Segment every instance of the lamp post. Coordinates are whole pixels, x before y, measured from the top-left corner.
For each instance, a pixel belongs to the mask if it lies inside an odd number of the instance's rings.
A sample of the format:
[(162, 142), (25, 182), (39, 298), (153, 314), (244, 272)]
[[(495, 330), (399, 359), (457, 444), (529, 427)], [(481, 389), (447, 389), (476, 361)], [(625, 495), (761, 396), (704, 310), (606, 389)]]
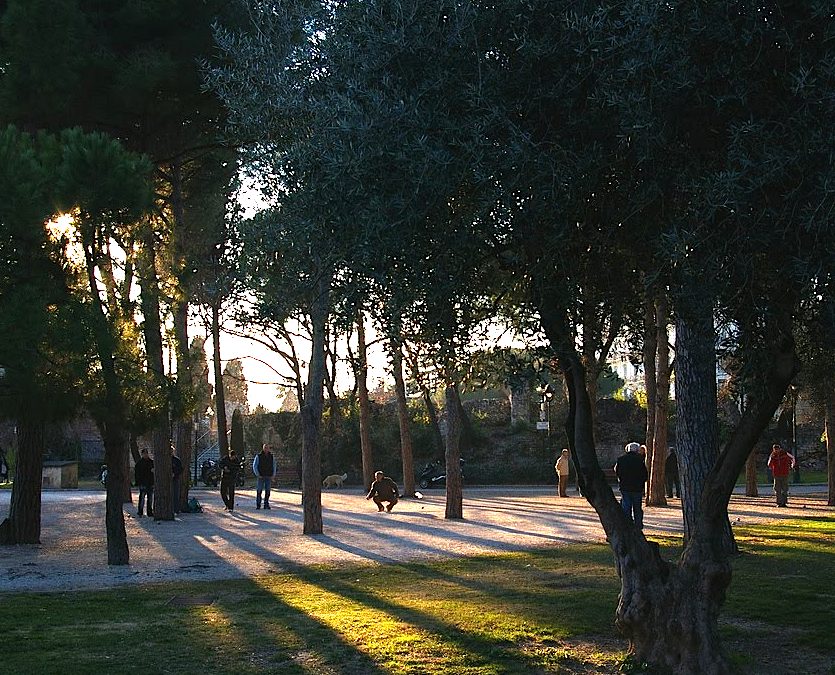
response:
[(193, 416), (194, 436), (194, 441), (192, 450), (194, 467), (194, 474), (193, 485), (197, 487), (198, 479), (198, 448), (197, 448), (199, 437), (199, 432), (198, 419), (196, 411)]

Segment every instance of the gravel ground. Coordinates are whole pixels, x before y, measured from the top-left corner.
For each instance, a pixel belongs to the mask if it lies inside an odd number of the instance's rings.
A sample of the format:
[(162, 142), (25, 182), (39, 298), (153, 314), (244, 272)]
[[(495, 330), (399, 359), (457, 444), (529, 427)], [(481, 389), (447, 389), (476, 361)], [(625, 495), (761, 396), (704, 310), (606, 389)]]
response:
[[(239, 490), (234, 513), (224, 512), (218, 491), (194, 490), (205, 511), (200, 514), (184, 514), (169, 523), (136, 516), (136, 507), (126, 504), (125, 517), (131, 556), (130, 566), (107, 566), (103, 491), (45, 491), (43, 495), (41, 544), (0, 548), (0, 592), (55, 591), (174, 581), (230, 579), (283, 571), (302, 565), (399, 562), (562, 545), (569, 542), (605, 542), (602, 527), (587, 501), (576, 496), (559, 500), (552, 489), (541, 487), (466, 488), (464, 499), (464, 521), (444, 520), (445, 492), (428, 490), (423, 500), (401, 500), (392, 513), (380, 513), (354, 487), (322, 492), (324, 535), (304, 536), (299, 491), (273, 490), (271, 511), (255, 510), (253, 489)], [(734, 495), (730, 507), (731, 520), (735, 525), (821, 513), (831, 517), (832, 510), (826, 508), (823, 488), (802, 487), (803, 495), (791, 496), (789, 509), (775, 509), (769, 488), (758, 499)], [(646, 509), (645, 530), (648, 535), (681, 532), (681, 514), (678, 500), (671, 500), (670, 507)], [(0, 489), (0, 515), (8, 512), (10, 491)]]

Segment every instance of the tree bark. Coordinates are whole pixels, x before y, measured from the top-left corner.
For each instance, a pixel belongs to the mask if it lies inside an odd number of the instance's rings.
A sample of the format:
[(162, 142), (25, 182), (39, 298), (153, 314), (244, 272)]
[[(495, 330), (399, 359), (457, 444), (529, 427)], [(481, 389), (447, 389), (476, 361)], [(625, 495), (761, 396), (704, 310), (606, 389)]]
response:
[[(682, 501), (684, 517), (684, 538), (687, 543), (694, 530), (701, 498), (708, 474), (713, 468), (719, 453), (719, 438), (718, 434), (715, 339), (712, 306), (709, 301), (699, 299), (693, 301), (687, 311), (680, 311), (676, 323), (676, 350), (677, 452), (682, 488)], [(728, 553), (735, 552), (735, 544), (728, 524)]]
[(0, 544), (40, 544), (41, 522), (41, 508), (42, 474), (44, 446), (44, 423), (24, 416), (17, 419), (17, 429), (18, 445), (15, 466), (15, 473), (10, 502), (9, 516), (0, 527)]
[(655, 314), (655, 305), (651, 296), (647, 295), (644, 301), (643, 360), (647, 411), (646, 424), (645, 444), (647, 448), (647, 458), (650, 463), (653, 455), (653, 446), (655, 430), (656, 398), (657, 380), (656, 376), (657, 336)]
[(757, 497), (758, 495), (757, 457), (756, 447), (751, 453), (746, 461), (745, 469), (746, 471), (746, 496), (751, 497)]
[(374, 479), (373, 453), (371, 444), (370, 427), (370, 405), (367, 384), (368, 365), (363, 313), (361, 311), (356, 322), (358, 344), (355, 373), (357, 388), (357, 395), (359, 407), (359, 426), (361, 446), (361, 453), (364, 487), (368, 491)]
[(598, 514), (614, 554), (621, 587), (616, 613), (616, 625), (629, 640), (630, 651), (639, 662), (646, 662), (680, 673), (727, 673), (720, 647), (716, 619), (728, 580), (729, 568), (699, 558), (677, 567), (661, 559), (657, 545), (646, 540), (643, 535), (623, 513), (604, 477), (597, 460), (592, 425), (591, 401), (586, 388), (587, 379), (581, 358), (573, 348), (564, 318), (541, 302), (540, 311), (543, 328), (558, 356), (568, 392), (569, 414), (566, 425), (570, 448), (583, 480), (583, 494)]
[(99, 426), (103, 439), (105, 450), (105, 462), (108, 468), (108, 475), (106, 489), (106, 503), (105, 516), (107, 540), (108, 565), (129, 565), (129, 555), (123, 509), (123, 486), (125, 479), (125, 459), (128, 453), (128, 438), (124, 431), (123, 418), (118, 414), (108, 414)]
[(410, 419), (403, 375), (402, 353), (400, 343), (392, 339), (391, 344), (392, 371), (394, 378), (397, 404), (403, 474), (404, 496), (413, 497), (415, 492), (415, 473), (414, 469), (412, 441), (410, 429)]
[(651, 457), (648, 448), (649, 480), (646, 504), (656, 506), (666, 506), (665, 464), (668, 452), (668, 421), (670, 370), (668, 327), (668, 304), (666, 296), (662, 294), (655, 300), (656, 334), (656, 405), (653, 417), (654, 428)]
[(301, 411), (303, 444), (302, 455), (302, 498), (304, 522), (303, 534), (321, 534), (323, 530), (321, 496), (321, 464), (320, 433), (323, 403), (323, 391), (325, 372), (325, 340), (330, 297), (330, 278), (321, 274), (316, 284), (311, 304), (312, 344), (307, 386)]
[(94, 310), (92, 330), (101, 367), (104, 393), (103, 412), (97, 421), (105, 447), (105, 461), (108, 467), (108, 473), (105, 520), (107, 539), (108, 563), (112, 565), (129, 565), (129, 551), (124, 523), (123, 502), (123, 488), (125, 467), (128, 445), (125, 430), (127, 426), (127, 408), (115, 366), (114, 353), (115, 340), (104, 309), (96, 280), (95, 247), (96, 235), (93, 223), (86, 222), (80, 226), (85, 257), (87, 278)]
[(154, 464), (154, 520), (174, 520), (174, 502), (180, 495), (172, 495), (172, 478), (168, 412), (169, 404), (164, 362), (160, 314), (159, 287), (155, 263), (155, 252), (154, 233), (149, 223), (145, 225), (142, 240), (143, 245), (141, 270), (139, 279), (141, 291), (141, 304), (143, 315), (143, 330), (147, 363), (147, 372), (154, 388), (151, 400), (153, 407), (152, 448)]
[(463, 501), (462, 480), (460, 462), (460, 442), (461, 436), (460, 399), (456, 384), (447, 384), (445, 391), (445, 397), (447, 420), (446, 443), (446, 498), (445, 519), (463, 519)]
[(220, 356), (220, 332), (219, 305), (217, 301), (212, 303), (211, 309), (212, 313), (213, 361), (213, 368), (215, 383), (215, 407), (219, 449), (221, 457), (228, 455), (228, 444), (226, 410), (222, 368)]
[[(336, 345), (332, 348), (328, 348), (326, 352), (326, 363), (330, 361), (330, 366), (324, 369), (325, 377), (324, 385), (328, 394), (328, 425), (332, 434), (335, 436), (338, 432), (341, 422), (341, 409), (339, 396), (336, 391), (336, 380), (337, 374), (338, 358), (336, 350)], [(303, 397), (298, 400), (302, 401)]]
[[(183, 297), (174, 306), (174, 330), (177, 366), (177, 387), (180, 393), (181, 402), (188, 400), (192, 389), (192, 366), (189, 346), (188, 325), (188, 301)], [(194, 425), (192, 410), (190, 406), (180, 405), (180, 417), (176, 422), (176, 438), (175, 442), (178, 454), (184, 467), (184, 471), (189, 471), (193, 463), (193, 447)], [(182, 479), (181, 484), (180, 504), (186, 504), (189, 496), (190, 481)]]

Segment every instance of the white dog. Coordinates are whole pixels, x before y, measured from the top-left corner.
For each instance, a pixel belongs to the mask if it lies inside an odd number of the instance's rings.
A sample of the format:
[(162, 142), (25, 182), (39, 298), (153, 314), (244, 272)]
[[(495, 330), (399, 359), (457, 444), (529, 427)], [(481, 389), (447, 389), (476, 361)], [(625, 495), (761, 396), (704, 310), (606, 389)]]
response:
[(326, 477), (323, 481), (323, 487), (330, 488), (340, 488), (343, 486), (343, 482), (347, 479), (347, 473), (341, 475), (333, 474)]

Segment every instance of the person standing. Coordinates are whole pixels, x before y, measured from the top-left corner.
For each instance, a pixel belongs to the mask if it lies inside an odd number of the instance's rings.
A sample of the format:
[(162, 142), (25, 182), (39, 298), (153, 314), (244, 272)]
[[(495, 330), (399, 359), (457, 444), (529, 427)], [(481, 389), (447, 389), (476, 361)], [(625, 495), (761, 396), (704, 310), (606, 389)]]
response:
[(174, 514), (179, 514), (181, 510), (181, 497), (180, 493), (181, 487), (181, 478), (183, 471), (183, 466), (180, 458), (176, 455), (174, 446), (172, 444), (171, 449), (172, 481), (172, 502)]
[(614, 466), (614, 470), (618, 479), (621, 495), (621, 506), (624, 513), (639, 529), (643, 530), (643, 511), (642, 506), (644, 487), (648, 477), (645, 461), (640, 452), (640, 445), (634, 441), (625, 445), (625, 453), (618, 458)]
[(235, 450), (230, 450), (229, 454), (220, 460), (219, 467), (221, 476), (220, 485), (220, 494), (225, 506), (225, 510), (230, 511), (234, 511), (235, 490), (238, 474), (241, 468), (237, 455)]
[(149, 517), (153, 517), (153, 505), (154, 483), (153, 460), (150, 459), (148, 450), (143, 448), (139, 461), (136, 462), (134, 469), (135, 484), (139, 488), (138, 505), (138, 516), (142, 518), (147, 499), (147, 508), (146, 512)]
[(779, 443), (772, 446), (772, 451), (768, 459), (767, 464), (772, 473), (774, 490), (776, 497), (776, 505), (779, 507), (787, 507), (788, 491), (788, 477), (791, 470), (795, 467), (796, 461), (793, 455), (785, 450)]
[(675, 497), (680, 499), (681, 493), (681, 488), (678, 464), (675, 448), (671, 446), (669, 449), (669, 453), (665, 461), (665, 471), (666, 493), (666, 497), (673, 497), (675, 487)]
[(559, 497), (568, 497), (567, 491), (570, 469), (570, 452), (566, 447), (562, 452), (555, 465), (555, 470), (558, 476), (558, 491)]
[[(383, 471), (376, 471), (374, 480), (366, 497), (366, 500), (373, 499), (378, 508), (378, 512), (386, 511), (391, 513), (392, 507), (398, 503), (399, 491), (396, 484), (391, 478), (384, 476)], [(383, 503), (387, 503), (387, 506), (383, 507)]]
[(271, 509), (269, 502), (271, 487), (271, 483), (276, 474), (276, 464), (272, 455), (270, 444), (263, 444), (261, 452), (256, 455), (253, 461), (253, 473), (256, 477), (256, 509), (260, 509), (262, 502), (262, 492), (264, 509)]

